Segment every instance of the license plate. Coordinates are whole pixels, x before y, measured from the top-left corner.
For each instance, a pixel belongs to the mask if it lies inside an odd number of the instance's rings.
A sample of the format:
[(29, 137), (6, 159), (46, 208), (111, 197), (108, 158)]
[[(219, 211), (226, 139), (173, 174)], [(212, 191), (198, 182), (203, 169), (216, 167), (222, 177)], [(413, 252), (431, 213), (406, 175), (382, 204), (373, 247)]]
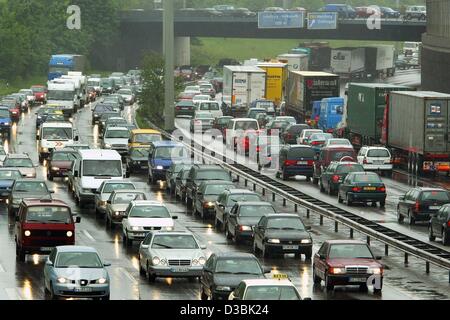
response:
[(171, 271), (174, 272), (179, 273), (188, 272), (189, 270), (189, 268), (172, 268)]
[(373, 160), (374, 164), (384, 164), (384, 160), (374, 160), (374, 162)]
[(147, 235), (144, 233), (137, 233), (133, 235), (136, 237), (144, 237)]
[(376, 187), (364, 187), (364, 190), (369, 191), (375, 191), (376, 189)]
[(351, 277), (350, 279), (349, 277), (349, 282), (365, 282), (367, 281), (366, 278)]
[(92, 288), (88, 287), (78, 287), (73, 290), (76, 292), (92, 292)]
[(437, 210), (441, 208), (440, 206), (429, 206), (429, 209), (432, 210)]
[(297, 161), (297, 164), (300, 165), (306, 165), (309, 163), (306, 161)]
[(298, 250), (299, 246), (295, 245), (285, 245), (284, 247), (283, 245), (283, 250)]
[(54, 249), (51, 247), (41, 247), (40, 250), (43, 251), (51, 251)]

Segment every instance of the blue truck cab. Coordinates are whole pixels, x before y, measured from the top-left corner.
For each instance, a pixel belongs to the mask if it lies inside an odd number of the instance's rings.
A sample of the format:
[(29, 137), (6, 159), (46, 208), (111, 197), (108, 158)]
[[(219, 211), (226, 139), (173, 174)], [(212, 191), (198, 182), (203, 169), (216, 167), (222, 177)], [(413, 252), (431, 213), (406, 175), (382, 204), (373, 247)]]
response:
[(0, 105), (0, 132), (1, 136), (10, 138), (11, 127), (12, 125), (12, 120), (10, 116), (10, 111), (8, 107)]
[(69, 71), (83, 71), (84, 67), (84, 56), (80, 55), (72, 54), (58, 54), (56, 55), (52, 55), (49, 62), (49, 66), (48, 81), (59, 78), (64, 75), (67, 75)]
[(185, 163), (191, 161), (190, 155), (186, 147), (182, 143), (171, 141), (155, 141), (150, 143), (149, 147), (148, 166), (148, 180), (150, 184), (156, 184), (157, 181), (166, 179), (166, 172), (171, 166), (175, 162)]
[(332, 133), (336, 127), (338, 123), (342, 121), (344, 106), (344, 98), (338, 97), (332, 97), (330, 98), (325, 98), (321, 100), (320, 107), (320, 112), (318, 124), (318, 128), (326, 132)]

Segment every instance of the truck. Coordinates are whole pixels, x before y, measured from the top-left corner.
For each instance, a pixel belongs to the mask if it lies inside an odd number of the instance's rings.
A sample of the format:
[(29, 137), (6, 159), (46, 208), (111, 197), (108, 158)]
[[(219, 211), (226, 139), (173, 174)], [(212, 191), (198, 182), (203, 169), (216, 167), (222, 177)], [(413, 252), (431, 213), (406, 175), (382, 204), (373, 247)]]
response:
[(289, 73), (287, 84), (285, 107), (286, 115), (293, 116), (300, 122), (311, 119), (313, 102), (326, 98), (339, 96), (340, 87), (339, 84), (339, 75), (317, 71), (293, 71)]
[(308, 71), (308, 69), (309, 59), (308, 54), (302, 54), (300, 53), (296, 54), (288, 53), (284, 53), (286, 54), (281, 54), (277, 56), (277, 60), (283, 63), (287, 64), (288, 71)]
[(266, 95), (266, 71), (255, 66), (224, 66), (223, 71), (223, 86), (222, 107), (223, 113), (229, 115), (246, 114), (249, 106), (251, 102), (260, 99), (264, 99)]
[(300, 43), (298, 47), (291, 50), (290, 53), (295, 54), (307, 54), (309, 58), (308, 65), (308, 70), (313, 71), (322, 71), (330, 68), (330, 63), (331, 49), (328, 42), (303, 42), (305, 43)]
[(52, 81), (48, 82), (47, 86), (48, 90), (47, 97), (47, 103), (50, 104), (60, 105), (63, 109), (64, 114), (66, 117), (70, 117), (76, 112), (79, 101), (75, 88), (75, 84), (73, 82), (69, 82), (59, 79), (55, 79)]
[(285, 85), (287, 80), (288, 70), (286, 63), (276, 62), (259, 62), (257, 65), (259, 68), (266, 71), (265, 97), (268, 100), (273, 101), (277, 108), (284, 99)]
[(344, 107), (344, 98), (338, 97), (333, 97), (329, 98), (325, 98), (320, 101), (320, 111), (318, 123), (318, 129), (320, 129), (324, 132), (333, 133), (336, 126), (342, 119)]
[(76, 54), (57, 54), (51, 56), (49, 63), (49, 67), (48, 80), (50, 81), (57, 78), (61, 77), (63, 75), (67, 75), (69, 71), (84, 71), (85, 65), (85, 56)]
[(365, 69), (365, 48), (349, 47), (342, 47), (342, 48), (331, 49), (330, 66), (331, 72), (337, 74), (342, 78), (349, 79), (358, 79), (364, 78), (366, 74)]
[(388, 104), (385, 110), (382, 140), (392, 151), (394, 165), (402, 167), (413, 173), (421, 175), (442, 172), (450, 173), (450, 142), (449, 138), (450, 128), (450, 94), (428, 91), (407, 92), (403, 91), (393, 91), (388, 94)]
[(405, 86), (377, 83), (350, 83), (348, 90), (348, 98), (346, 107), (345, 118), (346, 124), (338, 134), (338, 136), (348, 138), (357, 150), (364, 145), (371, 145), (380, 143), (384, 113), (386, 105), (386, 97), (388, 92), (395, 91), (412, 91), (416, 89)]
[(395, 63), (396, 59), (395, 54), (395, 49), (393, 45), (374, 45), (365, 47), (365, 74), (367, 78), (378, 78), (382, 76), (387, 77), (393, 76), (395, 73)]

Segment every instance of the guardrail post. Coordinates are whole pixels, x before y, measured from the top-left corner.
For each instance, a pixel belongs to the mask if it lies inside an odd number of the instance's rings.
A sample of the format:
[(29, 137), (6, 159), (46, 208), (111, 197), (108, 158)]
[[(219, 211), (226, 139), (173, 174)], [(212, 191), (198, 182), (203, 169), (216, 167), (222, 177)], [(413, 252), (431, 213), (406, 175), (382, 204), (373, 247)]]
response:
[(241, 182), (240, 181), (240, 176), (238, 174), (237, 179), (237, 183)]
[(294, 209), (297, 214), (298, 210), (298, 205), (296, 204), (295, 203), (294, 208)]
[(323, 215), (320, 215), (320, 225), (323, 225)]
[(262, 195), (265, 196), (266, 192), (265, 193), (265, 188), (263, 188), (262, 191)]
[(286, 199), (283, 199), (283, 206), (286, 207)]
[(272, 193), (272, 202), (275, 202), (275, 193)]
[(353, 239), (354, 235), (353, 236), (354, 231), (351, 227), (350, 232), (350, 238)]
[(335, 221), (335, 226), (334, 230), (337, 234), (338, 230), (338, 223), (339, 222)]
[(371, 240), (369, 235), (368, 237), (367, 235), (367, 244), (370, 245), (370, 240)]
[(248, 181), (246, 178), (244, 183), (245, 185), (246, 188), (248, 185)]
[(389, 247), (386, 243), (385, 245), (385, 256), (388, 256), (389, 254)]
[(427, 260), (426, 265), (426, 274), (429, 274), (430, 272), (430, 264)]
[(409, 261), (408, 260), (409, 256), (408, 253), (405, 252), (404, 257), (404, 264), (407, 265), (408, 265)]
[(307, 219), (310, 219), (310, 209), (307, 209), (306, 214)]
[(253, 191), (256, 191), (256, 184), (254, 182), (253, 187)]

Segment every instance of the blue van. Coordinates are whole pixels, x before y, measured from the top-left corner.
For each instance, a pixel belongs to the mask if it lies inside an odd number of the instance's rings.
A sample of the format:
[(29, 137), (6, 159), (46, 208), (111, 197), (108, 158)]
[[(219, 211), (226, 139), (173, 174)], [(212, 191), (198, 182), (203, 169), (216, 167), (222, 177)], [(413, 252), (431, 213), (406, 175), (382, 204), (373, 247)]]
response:
[(9, 138), (12, 124), (12, 120), (10, 116), (10, 111), (8, 107), (6, 107), (0, 106), (0, 132), (1, 136)]
[(150, 143), (149, 147), (148, 166), (148, 180), (150, 184), (156, 184), (157, 181), (166, 179), (166, 172), (171, 166), (174, 162), (178, 162), (182, 163), (186, 162), (191, 161), (190, 154), (187, 149), (182, 143), (170, 141), (155, 141)]
[(338, 18), (343, 19), (352, 19), (356, 18), (357, 14), (355, 9), (349, 5), (345, 4), (327, 4), (327, 5), (320, 9), (319, 10), (319, 11), (328, 12), (337, 12), (338, 14)]
[(344, 107), (344, 99), (340, 97), (333, 97), (331, 98), (326, 98), (322, 99), (320, 106), (320, 112), (318, 124), (318, 128), (324, 131), (324, 132), (328, 132), (332, 133), (336, 127), (338, 123), (342, 120)]

